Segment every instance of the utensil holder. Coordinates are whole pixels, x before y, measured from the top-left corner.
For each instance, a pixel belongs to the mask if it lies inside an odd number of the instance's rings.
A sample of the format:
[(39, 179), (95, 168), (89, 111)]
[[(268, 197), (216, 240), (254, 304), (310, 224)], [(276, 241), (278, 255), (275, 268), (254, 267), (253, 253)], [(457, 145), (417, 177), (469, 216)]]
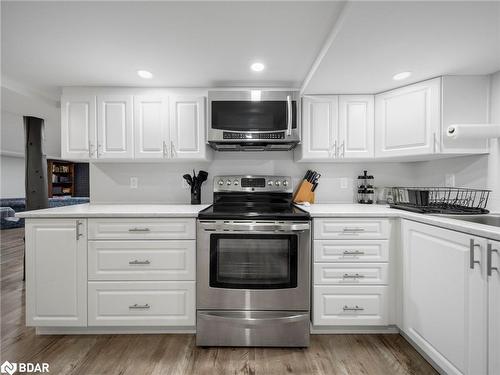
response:
[(193, 186), (195, 187), (191, 187), (191, 203), (192, 205), (196, 205), (201, 204), (201, 186), (196, 186), (198, 187)]

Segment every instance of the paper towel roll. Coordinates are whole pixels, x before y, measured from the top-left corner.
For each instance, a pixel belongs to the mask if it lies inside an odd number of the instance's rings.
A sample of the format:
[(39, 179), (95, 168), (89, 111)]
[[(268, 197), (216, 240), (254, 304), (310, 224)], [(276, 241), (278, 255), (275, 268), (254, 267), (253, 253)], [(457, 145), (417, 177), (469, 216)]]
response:
[(453, 139), (482, 139), (495, 138), (500, 137), (500, 124), (454, 124), (447, 127), (447, 136)]

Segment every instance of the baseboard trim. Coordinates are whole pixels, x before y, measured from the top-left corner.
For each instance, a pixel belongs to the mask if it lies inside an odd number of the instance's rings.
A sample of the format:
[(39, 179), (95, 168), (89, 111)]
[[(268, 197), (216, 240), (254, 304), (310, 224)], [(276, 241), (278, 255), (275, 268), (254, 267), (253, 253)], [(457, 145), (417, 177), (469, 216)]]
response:
[(436, 363), (433, 359), (429, 357), (430, 356), (418, 346), (407, 334), (400, 329), (399, 330), (399, 334), (417, 351), (434, 369), (439, 373), (443, 375), (447, 375), (447, 373), (438, 365)]
[(196, 327), (176, 327), (172, 328), (158, 327), (36, 327), (36, 335), (65, 335), (72, 334), (70, 335), (101, 334), (196, 334)]
[(399, 334), (399, 330), (397, 326), (393, 325), (385, 326), (320, 326), (322, 327), (312, 325), (310, 330), (311, 334), (378, 334), (376, 333), (385, 334)]

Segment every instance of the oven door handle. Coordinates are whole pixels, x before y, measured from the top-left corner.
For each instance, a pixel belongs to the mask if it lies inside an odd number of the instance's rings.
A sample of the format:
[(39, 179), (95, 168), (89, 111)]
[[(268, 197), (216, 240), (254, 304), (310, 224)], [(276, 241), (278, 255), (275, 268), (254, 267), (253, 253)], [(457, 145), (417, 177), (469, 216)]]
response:
[(300, 232), (311, 229), (309, 223), (280, 224), (272, 224), (250, 223), (227, 223), (223, 224), (203, 224), (204, 229), (208, 231), (243, 231), (272, 232)]
[(270, 324), (274, 324), (278, 322), (285, 323), (292, 323), (304, 320), (304, 314), (295, 314), (286, 316), (254, 318), (247, 317), (241, 316), (230, 316), (223, 312), (200, 312), (199, 315), (210, 319), (217, 320), (221, 320), (227, 322), (233, 321), (239, 325), (251, 326), (255, 325)]

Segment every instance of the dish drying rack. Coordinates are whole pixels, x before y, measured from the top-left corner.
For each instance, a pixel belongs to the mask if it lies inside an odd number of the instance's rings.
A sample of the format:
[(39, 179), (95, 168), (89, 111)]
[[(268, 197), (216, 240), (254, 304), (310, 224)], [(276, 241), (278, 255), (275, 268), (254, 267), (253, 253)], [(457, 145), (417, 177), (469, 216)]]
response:
[(486, 214), (490, 212), (486, 208), (491, 190), (450, 187), (392, 187), (392, 200), (391, 207), (416, 212), (425, 213), (448, 214)]

